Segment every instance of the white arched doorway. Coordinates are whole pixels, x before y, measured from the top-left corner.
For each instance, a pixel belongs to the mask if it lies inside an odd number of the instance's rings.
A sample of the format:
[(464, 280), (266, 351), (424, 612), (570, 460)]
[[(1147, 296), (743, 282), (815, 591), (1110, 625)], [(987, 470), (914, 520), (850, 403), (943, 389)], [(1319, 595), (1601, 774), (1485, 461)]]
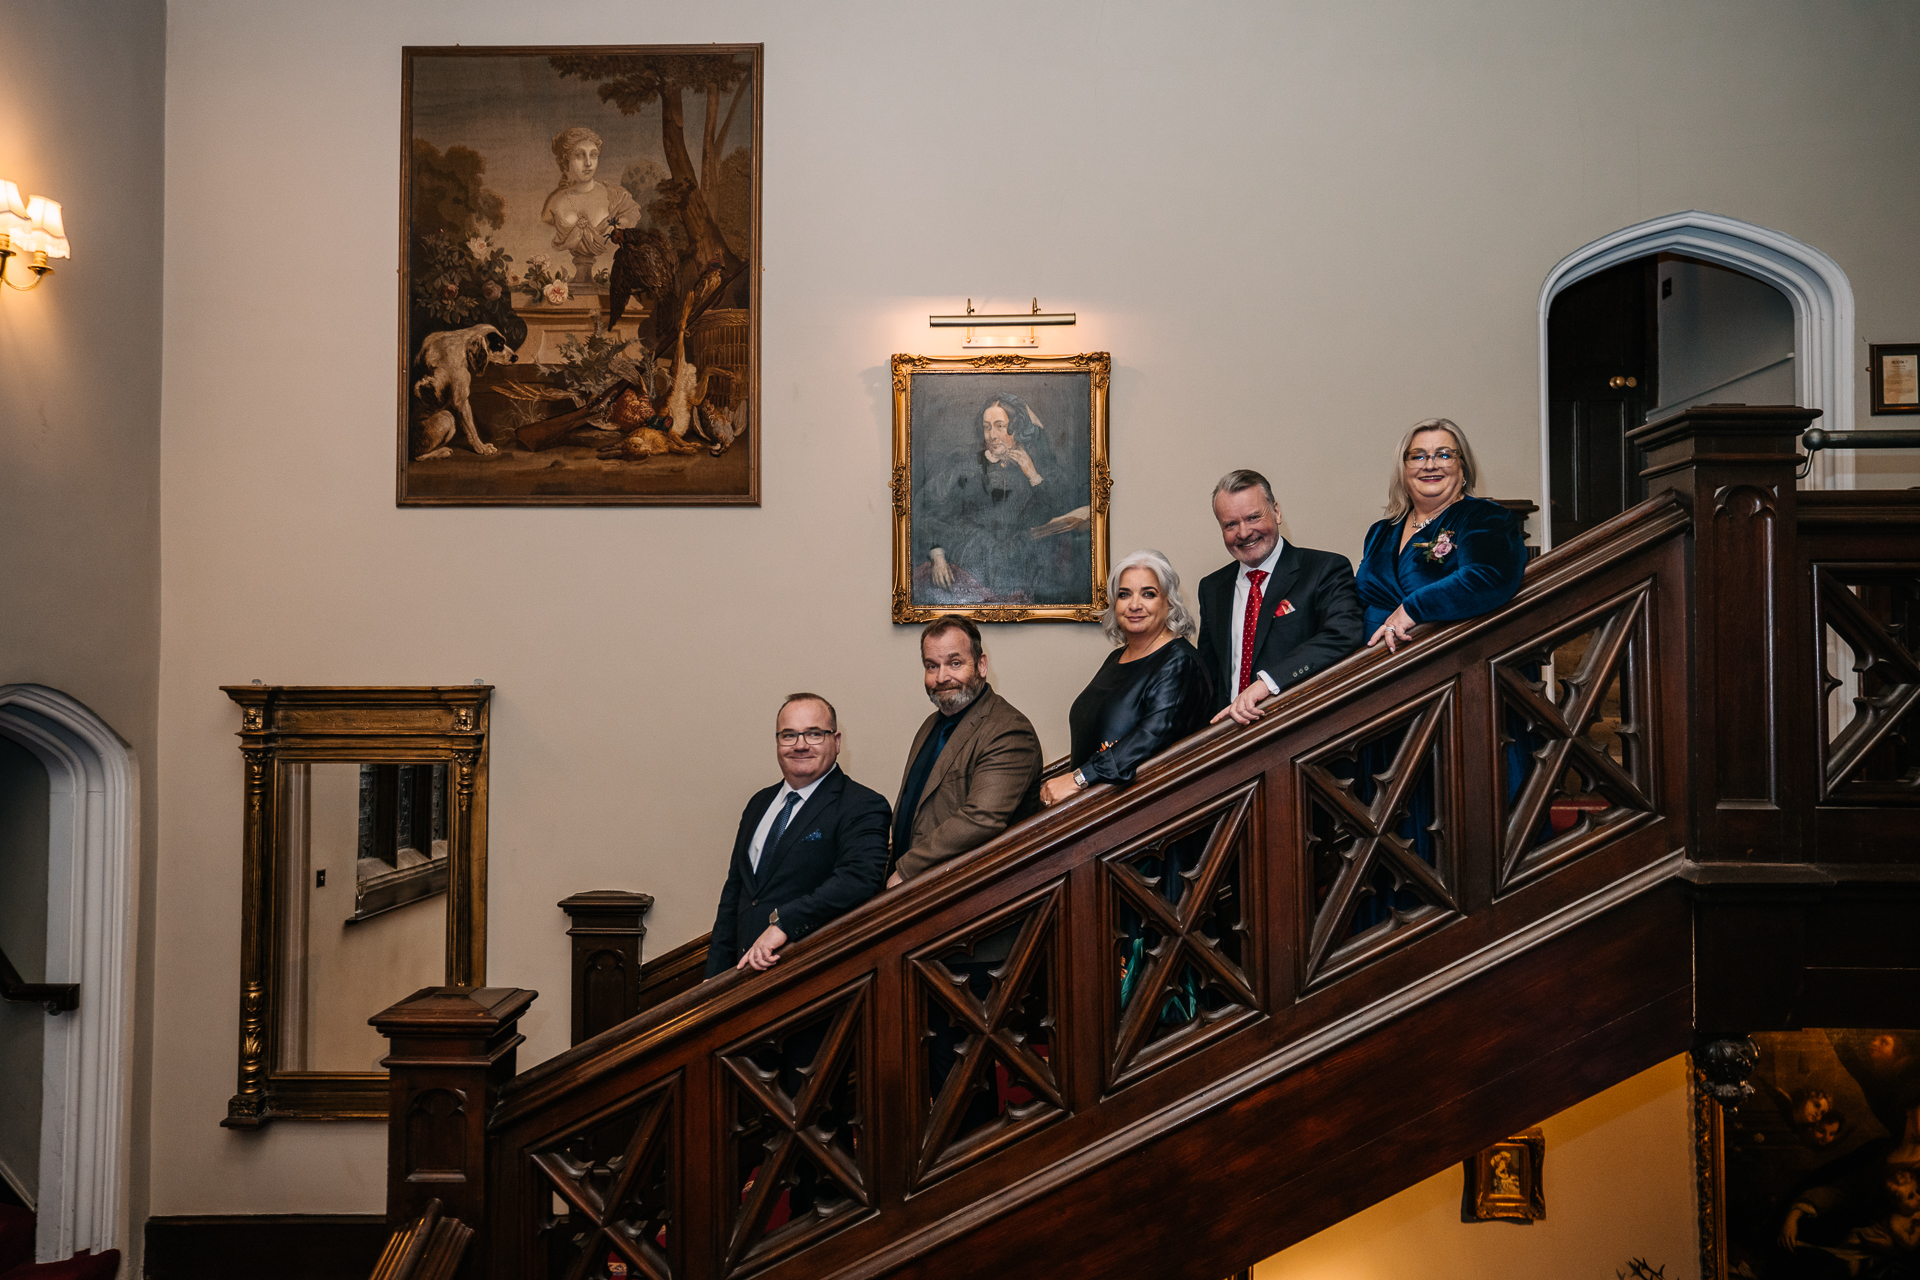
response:
[[(1663, 252), (1679, 253), (1720, 264), (1765, 281), (1785, 294), (1793, 306), (1795, 330), (1794, 364), (1797, 402), (1824, 411), (1821, 425), (1830, 430), (1850, 430), (1853, 422), (1854, 302), (1850, 284), (1843, 270), (1825, 253), (1782, 233), (1717, 214), (1688, 210), (1629, 226), (1584, 246), (1560, 261), (1547, 276), (1539, 297), (1538, 322), (1542, 494), (1549, 492), (1548, 317), (1555, 296), (1575, 282), (1624, 262)], [(1829, 451), (1813, 455), (1812, 483), (1821, 488), (1850, 488), (1853, 471), (1850, 453)]]
[(51, 787), (46, 982), (80, 983), (79, 1008), (49, 1019), (46, 1026), (36, 1259), (42, 1263), (66, 1259), (78, 1251), (125, 1248), (131, 1084), (132, 927), (138, 816), (138, 776), (132, 750), (105, 722), (78, 701), (42, 685), (0, 685), (0, 733), (28, 749), (44, 764)]

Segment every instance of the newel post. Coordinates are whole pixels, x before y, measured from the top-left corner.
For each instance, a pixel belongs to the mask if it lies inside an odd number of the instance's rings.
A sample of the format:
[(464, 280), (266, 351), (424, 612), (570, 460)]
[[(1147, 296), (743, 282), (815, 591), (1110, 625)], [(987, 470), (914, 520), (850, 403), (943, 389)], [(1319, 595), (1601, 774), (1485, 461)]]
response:
[(1800, 859), (1800, 825), (1807, 797), (1799, 760), (1815, 730), (1805, 708), (1814, 670), (1802, 591), (1796, 579), (1797, 438), (1821, 411), (1791, 406), (1704, 405), (1683, 410), (1627, 433), (1644, 452), (1649, 497), (1673, 489), (1691, 511), (1688, 621), (1691, 667), (1689, 720), (1692, 811), (1689, 856), (1696, 861), (1787, 861)]
[(646, 930), (641, 918), (655, 900), (648, 894), (615, 890), (595, 890), (574, 895), (556, 904), (570, 917), (572, 1008), (571, 1044), (576, 1045), (635, 1016), (639, 1011), (643, 943)]
[[(501, 1089), (515, 1075), (518, 1021), (536, 997), (536, 991), (514, 988), (439, 987), (422, 989), (369, 1020), (390, 1042), (390, 1054), (382, 1061), (390, 1073), (387, 1219), (394, 1226), (421, 1215), (430, 1199), (442, 1200), (447, 1214), (478, 1230), (486, 1222), (486, 1120)], [(474, 1239), (474, 1253), (483, 1248), (484, 1231)], [(471, 1258), (464, 1274), (482, 1274)]]

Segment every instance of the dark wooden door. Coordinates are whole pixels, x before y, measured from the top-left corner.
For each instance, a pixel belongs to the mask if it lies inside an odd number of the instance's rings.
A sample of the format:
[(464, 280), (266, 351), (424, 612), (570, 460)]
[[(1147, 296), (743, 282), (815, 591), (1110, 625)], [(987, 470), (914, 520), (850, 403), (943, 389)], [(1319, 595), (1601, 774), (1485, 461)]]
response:
[(1642, 490), (1624, 433), (1642, 423), (1647, 408), (1656, 405), (1657, 339), (1654, 316), (1657, 261), (1651, 256), (1626, 262), (1578, 282), (1555, 297), (1548, 316), (1549, 520), (1555, 546), (1615, 515), (1640, 498)]

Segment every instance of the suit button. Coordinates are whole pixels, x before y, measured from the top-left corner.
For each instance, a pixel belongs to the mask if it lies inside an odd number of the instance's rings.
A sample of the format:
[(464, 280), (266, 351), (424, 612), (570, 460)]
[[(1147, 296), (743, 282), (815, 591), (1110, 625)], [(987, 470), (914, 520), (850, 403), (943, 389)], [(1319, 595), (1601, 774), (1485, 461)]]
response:
[(757, 906), (757, 899), (751, 901), (749, 905)]

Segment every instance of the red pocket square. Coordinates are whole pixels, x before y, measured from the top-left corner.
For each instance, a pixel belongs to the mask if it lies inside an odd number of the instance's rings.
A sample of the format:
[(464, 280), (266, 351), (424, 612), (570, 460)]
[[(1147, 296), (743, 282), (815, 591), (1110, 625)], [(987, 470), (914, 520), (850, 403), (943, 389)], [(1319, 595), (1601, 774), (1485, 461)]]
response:
[(1275, 607), (1273, 616), (1278, 617), (1285, 617), (1294, 611), (1294, 607), (1289, 600), (1283, 599)]

